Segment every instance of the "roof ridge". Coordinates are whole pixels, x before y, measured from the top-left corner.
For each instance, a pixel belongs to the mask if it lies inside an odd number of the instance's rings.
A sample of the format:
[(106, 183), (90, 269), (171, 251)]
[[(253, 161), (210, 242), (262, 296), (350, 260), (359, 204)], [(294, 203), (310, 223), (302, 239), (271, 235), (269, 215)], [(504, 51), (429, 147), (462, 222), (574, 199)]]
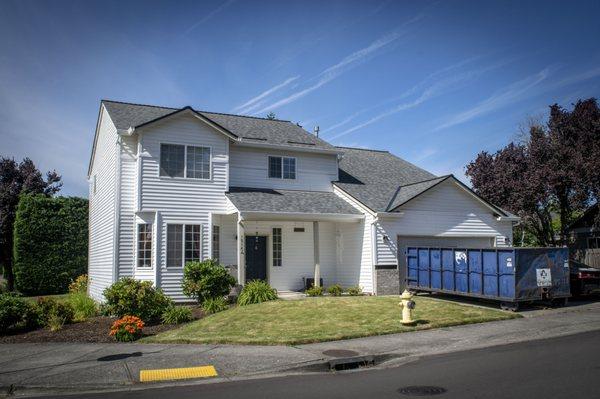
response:
[[(291, 123), (291, 120), (275, 119), (271, 119), (267, 118), (236, 114), (221, 112), (216, 112), (196, 109), (190, 106), (189, 107), (193, 110), (200, 113), (207, 113), (211, 114), (231, 116), (247, 118), (263, 120), (270, 120), (274, 121)], [(101, 99), (101, 102), (108, 102), (120, 104), (139, 106), (146, 107), (158, 108), (174, 110), (180, 110), (187, 107), (186, 106), (177, 108), (178, 107), (171, 107), (156, 105), (137, 103), (122, 101), (113, 100), (105, 99)]]
[(427, 182), (439, 179), (444, 179), (453, 176), (452, 174), (448, 174), (448, 175), (437, 176), (437, 177), (432, 178), (411, 183), (399, 186), (399, 189), (403, 187), (407, 187), (410, 186)]
[(113, 103), (130, 105), (157, 108), (168, 109), (175, 110), (179, 110), (186, 107), (183, 107), (178, 108), (155, 105), (148, 104), (134, 103), (130, 102), (113, 100), (105, 99), (101, 99), (101, 102), (109, 102)]
[(203, 110), (195, 110), (198, 112), (203, 113), (207, 113), (220, 115), (233, 116), (246, 118), (263, 120), (272, 121), (284, 122), (291, 123), (291, 120), (276, 119), (271, 119), (263, 117), (259, 117), (247, 115), (234, 114), (230, 113), (220, 112), (207, 111)]
[(337, 148), (351, 149), (355, 150), (368, 151), (374, 152), (391, 153), (387, 150), (381, 150), (365, 148), (354, 147), (342, 146), (334, 146)]

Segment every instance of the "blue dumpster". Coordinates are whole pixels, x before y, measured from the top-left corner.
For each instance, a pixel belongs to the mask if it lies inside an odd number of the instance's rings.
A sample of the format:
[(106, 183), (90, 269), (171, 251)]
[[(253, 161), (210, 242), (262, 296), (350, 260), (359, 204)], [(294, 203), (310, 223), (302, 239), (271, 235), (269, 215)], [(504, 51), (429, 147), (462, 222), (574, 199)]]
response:
[(420, 247), (408, 247), (406, 251), (407, 267), (407, 284), (410, 289), (420, 291), (438, 292), (477, 298), (482, 298), (500, 301), (503, 308), (517, 310), (519, 302), (530, 302), (538, 300), (550, 300), (570, 297), (569, 260), (567, 248), (483, 248), (471, 249)]

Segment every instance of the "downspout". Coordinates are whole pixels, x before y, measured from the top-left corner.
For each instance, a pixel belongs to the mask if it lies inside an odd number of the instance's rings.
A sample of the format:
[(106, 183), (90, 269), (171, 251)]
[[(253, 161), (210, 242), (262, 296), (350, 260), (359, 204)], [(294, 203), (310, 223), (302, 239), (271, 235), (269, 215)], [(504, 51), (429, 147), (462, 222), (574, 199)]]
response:
[(314, 259), (314, 287), (320, 287), (320, 259), (319, 236), (319, 221), (313, 221), (313, 237)]

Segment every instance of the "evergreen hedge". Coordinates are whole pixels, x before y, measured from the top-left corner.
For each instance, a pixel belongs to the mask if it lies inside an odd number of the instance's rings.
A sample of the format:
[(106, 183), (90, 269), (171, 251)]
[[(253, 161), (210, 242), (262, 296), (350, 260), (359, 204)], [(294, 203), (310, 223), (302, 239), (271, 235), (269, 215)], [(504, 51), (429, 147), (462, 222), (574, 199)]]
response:
[(86, 273), (88, 256), (88, 199), (73, 197), (48, 197), (41, 195), (23, 195), (19, 200), (14, 227), (14, 265), (16, 289), (26, 295), (43, 295), (67, 293), (70, 282), (80, 275)]

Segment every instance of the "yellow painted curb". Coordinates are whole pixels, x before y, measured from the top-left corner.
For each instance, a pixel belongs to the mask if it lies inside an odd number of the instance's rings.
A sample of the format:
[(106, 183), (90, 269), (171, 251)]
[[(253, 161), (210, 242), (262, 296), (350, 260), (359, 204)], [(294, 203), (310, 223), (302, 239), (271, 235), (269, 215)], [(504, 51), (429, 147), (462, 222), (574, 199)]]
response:
[(170, 380), (214, 377), (218, 375), (214, 366), (208, 365), (210, 366), (202, 366), (183, 368), (164, 369), (146, 370), (140, 370), (140, 382), (148, 382)]

